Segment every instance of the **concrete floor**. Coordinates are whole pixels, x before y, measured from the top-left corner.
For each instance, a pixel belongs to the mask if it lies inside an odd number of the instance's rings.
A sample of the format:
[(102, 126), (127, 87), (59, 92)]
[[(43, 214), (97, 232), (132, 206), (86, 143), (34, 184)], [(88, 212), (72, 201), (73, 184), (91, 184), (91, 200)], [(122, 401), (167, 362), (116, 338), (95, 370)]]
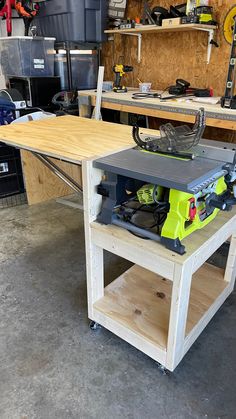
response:
[[(163, 376), (155, 362), (105, 329), (93, 333), (88, 326), (86, 299), (85, 260), (82, 213), (54, 202), (30, 207), (24, 206), (1, 210), (0, 273), (0, 419), (80, 419), (95, 418), (108, 419), (129, 418), (146, 419), (216, 418), (236, 418), (236, 398), (235, 394), (236, 368), (236, 297), (234, 292), (202, 334), (173, 374)], [(106, 255), (106, 273), (113, 279), (127, 267), (127, 262), (116, 257)]]

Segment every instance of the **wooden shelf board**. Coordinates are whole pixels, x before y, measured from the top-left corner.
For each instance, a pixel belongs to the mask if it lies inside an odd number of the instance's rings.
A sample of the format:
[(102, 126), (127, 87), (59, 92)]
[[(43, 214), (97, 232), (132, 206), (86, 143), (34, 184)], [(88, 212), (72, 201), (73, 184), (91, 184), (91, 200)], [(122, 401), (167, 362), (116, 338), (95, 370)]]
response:
[(217, 27), (213, 25), (195, 24), (181, 24), (183, 25), (178, 25), (169, 27), (165, 27), (153, 25), (145, 25), (142, 27), (127, 29), (122, 29), (106, 30), (103, 32), (110, 34), (114, 34), (143, 33), (148, 33), (169, 32), (180, 32), (184, 31), (201, 30), (215, 30)]
[[(105, 289), (104, 297), (97, 301), (94, 305), (94, 309), (115, 321), (159, 348), (166, 350), (167, 346), (169, 319), (172, 287), (172, 282), (160, 276), (137, 265), (135, 265), (111, 283)], [(227, 287), (227, 283), (223, 280), (224, 270), (205, 263), (193, 276), (186, 331), (186, 337), (212, 305), (216, 299), (223, 291)]]

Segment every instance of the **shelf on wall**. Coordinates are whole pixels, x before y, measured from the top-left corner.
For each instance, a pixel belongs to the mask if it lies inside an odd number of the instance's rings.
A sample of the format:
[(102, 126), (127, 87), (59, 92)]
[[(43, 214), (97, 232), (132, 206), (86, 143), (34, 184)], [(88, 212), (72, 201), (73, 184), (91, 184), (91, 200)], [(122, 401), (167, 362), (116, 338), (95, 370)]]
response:
[(153, 25), (144, 25), (139, 27), (128, 29), (121, 29), (105, 30), (105, 33), (118, 33), (122, 34), (135, 33), (149, 33), (166, 32), (187, 31), (198, 30), (205, 31), (214, 30), (218, 27), (212, 25), (198, 24), (179, 24), (181, 25), (170, 26), (166, 27)]
[(180, 32), (199, 31), (208, 32), (208, 39), (207, 60), (207, 64), (209, 64), (211, 55), (213, 35), (214, 35), (214, 30), (217, 29), (217, 26), (201, 24), (183, 24), (180, 25), (165, 27), (153, 25), (145, 25), (134, 28), (126, 29), (121, 29), (105, 30), (105, 34), (117, 34), (134, 36), (138, 37), (138, 55), (137, 60), (139, 64), (141, 61), (141, 48), (142, 36), (143, 34), (169, 32)]

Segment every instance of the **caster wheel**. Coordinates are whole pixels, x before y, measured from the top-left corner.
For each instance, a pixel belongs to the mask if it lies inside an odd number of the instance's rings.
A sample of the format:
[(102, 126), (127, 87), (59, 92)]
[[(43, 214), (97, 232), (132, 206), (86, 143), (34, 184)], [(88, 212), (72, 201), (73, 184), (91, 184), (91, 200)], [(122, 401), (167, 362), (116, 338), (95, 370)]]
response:
[(168, 375), (168, 371), (163, 365), (159, 364), (158, 364), (158, 368), (160, 371), (162, 375)]
[(101, 328), (101, 324), (100, 326), (97, 322), (94, 321), (91, 321), (89, 326), (91, 330), (95, 331), (96, 330), (100, 329)]

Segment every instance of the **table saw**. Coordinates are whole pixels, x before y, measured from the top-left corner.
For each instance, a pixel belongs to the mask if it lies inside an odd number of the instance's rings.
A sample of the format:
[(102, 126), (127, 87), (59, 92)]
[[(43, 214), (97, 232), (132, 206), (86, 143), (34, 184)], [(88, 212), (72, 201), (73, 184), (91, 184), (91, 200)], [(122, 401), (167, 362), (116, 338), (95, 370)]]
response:
[[(202, 110), (202, 127), (196, 125), (196, 129), (192, 131), (186, 126), (174, 128), (168, 124), (167, 129), (173, 130), (169, 143), (165, 130), (163, 137), (147, 137), (142, 140), (135, 128), (133, 132), (135, 142), (140, 146), (129, 150), (119, 152), (106, 157), (95, 160), (94, 167), (104, 170), (106, 175), (98, 187), (97, 192), (103, 196), (103, 202), (98, 221), (105, 224), (114, 224), (126, 229), (143, 238), (159, 241), (169, 249), (180, 254), (185, 253), (185, 247), (180, 241), (195, 231), (204, 227), (216, 217), (219, 211), (229, 211), (236, 202), (233, 185), (236, 178), (236, 159), (235, 144), (200, 139), (205, 127), (204, 117), (204, 110)], [(140, 213), (146, 213), (142, 220)], [(179, 136), (178, 142), (173, 141)]]

